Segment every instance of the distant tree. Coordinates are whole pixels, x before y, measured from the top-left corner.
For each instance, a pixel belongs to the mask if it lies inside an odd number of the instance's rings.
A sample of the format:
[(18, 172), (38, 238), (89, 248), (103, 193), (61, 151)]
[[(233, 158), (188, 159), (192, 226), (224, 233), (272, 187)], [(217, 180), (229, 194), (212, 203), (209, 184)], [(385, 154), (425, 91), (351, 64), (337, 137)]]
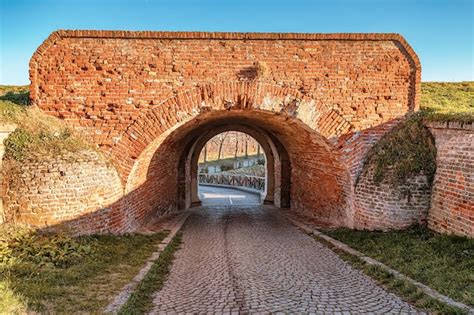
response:
[(219, 144), (218, 149), (218, 161), (220, 161), (222, 156), (222, 152), (223, 146), (228, 135), (228, 132), (223, 132), (225, 133), (222, 133), (217, 136), (216, 137)]
[(234, 158), (237, 158), (239, 145), (239, 134), (237, 131), (235, 134), (235, 145)]
[(248, 137), (249, 137), (246, 133), (245, 135), (245, 158), (248, 158)]

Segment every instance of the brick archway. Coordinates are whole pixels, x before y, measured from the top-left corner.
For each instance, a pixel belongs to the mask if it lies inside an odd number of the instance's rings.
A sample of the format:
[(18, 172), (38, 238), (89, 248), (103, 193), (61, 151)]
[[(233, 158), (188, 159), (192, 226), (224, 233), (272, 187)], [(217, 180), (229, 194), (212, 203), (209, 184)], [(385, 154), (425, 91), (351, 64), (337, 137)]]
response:
[[(236, 125), (243, 126), (256, 132), (257, 136), (267, 142), (269, 147), (273, 147), (272, 154), (278, 156), (274, 163), (280, 167), (275, 184), (278, 188), (276, 204), (286, 206), (291, 197), (291, 207), (295, 210), (305, 212), (335, 224), (349, 225), (351, 221), (352, 201), (349, 171), (341, 161), (339, 152), (335, 150), (326, 138), (298, 118), (298, 106), (293, 103), (294, 110), (290, 113), (285, 106), (276, 105), (270, 108), (275, 111), (250, 106), (244, 107), (237, 103), (232, 106), (218, 106), (196, 111), (196, 115), (181, 121), (176, 117), (171, 118), (175, 125), (152, 139), (151, 132), (159, 130), (149, 128), (158, 124), (153, 120), (137, 123), (141, 130), (128, 131), (131, 136), (136, 132), (145, 132), (147, 137), (136, 141), (143, 147), (147, 138), (151, 140), (135, 161), (126, 185), (129, 196), (127, 205), (142, 216), (154, 212), (165, 213), (189, 206), (192, 202), (192, 182), (191, 162), (196, 156), (204, 140), (219, 131), (229, 129), (236, 129)], [(187, 184), (187, 191), (191, 190), (188, 197), (181, 192)], [(143, 117), (158, 117), (150, 113)], [(178, 111), (168, 111), (168, 113), (178, 113)], [(283, 185), (282, 178), (286, 181)]]
[(151, 154), (159, 145), (165, 136), (186, 123), (204, 113), (217, 110), (224, 110), (228, 111), (237, 110), (257, 110), (300, 119), (310, 129), (316, 130), (321, 129), (322, 136), (331, 137), (349, 131), (351, 126), (338, 112), (329, 106), (318, 109), (315, 105), (315, 101), (295, 89), (259, 82), (229, 82), (227, 83), (204, 84), (194, 89), (186, 91), (166, 100), (142, 113), (124, 133), (119, 142), (112, 147), (110, 153), (122, 177), (122, 181), (126, 183), (138, 157), (144, 155), (149, 159)]
[[(280, 171), (292, 182), (280, 186), (281, 205), (291, 198), (291, 207), (337, 225), (353, 226), (355, 204), (354, 187), (368, 150), (382, 135), (407, 114), (418, 109), (421, 68), (417, 55), (400, 34), (282, 34), (174, 32), (78, 31), (59, 30), (53, 33), (36, 51), (30, 61), (30, 94), (33, 104), (48, 114), (64, 119), (109, 157), (115, 167), (124, 192), (112, 206), (121, 225), (110, 230), (122, 231), (131, 227), (130, 222), (142, 222), (146, 216), (176, 211), (180, 207), (179, 186), (186, 181), (186, 172), (179, 171), (182, 158), (198, 140), (197, 134), (206, 133), (223, 123), (247, 126), (264, 134), (276, 157), (273, 164), (284, 163), (292, 166)], [(279, 181), (275, 180), (275, 193)], [(111, 224), (104, 220), (107, 229)]]

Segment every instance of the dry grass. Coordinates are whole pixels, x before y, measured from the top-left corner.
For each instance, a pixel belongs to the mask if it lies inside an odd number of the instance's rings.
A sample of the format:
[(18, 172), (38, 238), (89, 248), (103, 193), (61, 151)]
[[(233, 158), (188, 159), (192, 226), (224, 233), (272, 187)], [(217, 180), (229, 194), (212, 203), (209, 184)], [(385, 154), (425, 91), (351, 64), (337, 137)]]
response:
[(28, 92), (24, 90), (24, 87), (10, 87), (0, 86), (0, 93), (4, 93), (0, 98), (0, 122), (4, 123), (17, 125), (17, 129), (13, 132), (5, 142), (5, 159), (10, 159), (20, 161), (26, 159), (34, 159), (63, 154), (67, 152), (74, 152), (92, 148), (78, 135), (61, 120), (45, 114), (37, 108), (28, 106)]

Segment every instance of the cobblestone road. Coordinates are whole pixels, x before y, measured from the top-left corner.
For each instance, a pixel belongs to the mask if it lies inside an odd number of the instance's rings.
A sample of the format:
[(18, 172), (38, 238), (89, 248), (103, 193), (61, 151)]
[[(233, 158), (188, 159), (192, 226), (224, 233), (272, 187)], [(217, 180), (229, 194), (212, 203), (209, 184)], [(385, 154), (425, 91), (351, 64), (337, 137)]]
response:
[(162, 290), (156, 293), (154, 299), (154, 314), (187, 313), (315, 313), (358, 314), (415, 313), (415, 309), (395, 296), (385, 291), (365, 275), (352, 268), (329, 249), (301, 232), (281, 217), (277, 216), (272, 208), (259, 206), (247, 207), (216, 206), (199, 208), (190, 216), (184, 230), (182, 248), (178, 251), (168, 279)]

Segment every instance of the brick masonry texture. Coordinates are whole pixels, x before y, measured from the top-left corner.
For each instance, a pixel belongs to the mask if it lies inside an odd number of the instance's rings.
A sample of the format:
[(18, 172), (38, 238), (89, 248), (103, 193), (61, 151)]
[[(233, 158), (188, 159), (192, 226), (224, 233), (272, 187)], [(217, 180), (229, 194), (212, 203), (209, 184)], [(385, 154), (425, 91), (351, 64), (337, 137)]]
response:
[(380, 229), (384, 230), (405, 228), (416, 223), (425, 224), (430, 206), (431, 188), (425, 175), (419, 175), (408, 178), (406, 184), (392, 184), (389, 180), (391, 171), (387, 169), (387, 175), (383, 181), (379, 184), (374, 183), (373, 179), (374, 173), (374, 165), (363, 172), (357, 183), (355, 196), (356, 204), (355, 215), (356, 228), (367, 229)]
[[(87, 210), (96, 207), (100, 220), (88, 213), (99, 230), (125, 231), (150, 216), (169, 213), (189, 204), (192, 182), (189, 171), (196, 141), (208, 131), (226, 124), (242, 125), (262, 134), (273, 153), (275, 169), (275, 205), (285, 198), (290, 199), (292, 210), (306, 213), (336, 225), (356, 227), (356, 208), (363, 219), (355, 194), (355, 181), (361, 170), (365, 154), (379, 138), (407, 113), (418, 109), (421, 67), (416, 54), (399, 34), (281, 34), (93, 31), (56, 31), (36, 51), (30, 62), (30, 95), (32, 102), (46, 113), (63, 119), (99, 147), (118, 172), (109, 185), (116, 195), (115, 183), (119, 180), (123, 193), (119, 201), (112, 201), (114, 211), (105, 210), (91, 197)], [(63, 203), (60, 211), (74, 212), (69, 204)], [(70, 181), (63, 188), (74, 190), (76, 184)], [(285, 189), (291, 191), (286, 198)]]
[(429, 227), (440, 232), (449, 233), (474, 237), (474, 127), (473, 123), (469, 124), (455, 123), (433, 123), (429, 126), (431, 131), (434, 136), (437, 149), (437, 170), (435, 176), (432, 194), (431, 207), (428, 218)]
[(84, 234), (123, 230), (123, 215), (115, 204), (122, 197), (122, 188), (115, 169), (106, 163), (96, 151), (83, 151), (82, 152), (56, 157), (45, 158), (39, 161), (28, 161), (20, 163), (10, 161), (4, 166), (7, 170), (5, 180), (7, 193), (4, 199), (5, 204), (6, 222), (23, 223), (39, 227), (62, 226), (70, 228), (77, 234)]

